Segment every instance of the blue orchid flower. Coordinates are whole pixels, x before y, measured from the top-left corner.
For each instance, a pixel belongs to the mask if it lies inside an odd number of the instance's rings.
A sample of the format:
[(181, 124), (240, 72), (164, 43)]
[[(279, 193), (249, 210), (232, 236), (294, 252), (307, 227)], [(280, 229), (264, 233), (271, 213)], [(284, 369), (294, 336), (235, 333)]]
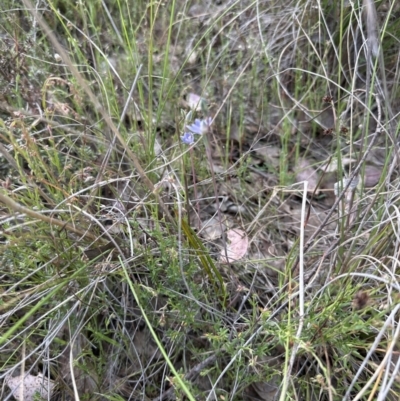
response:
[(180, 137), (182, 142), (187, 145), (192, 145), (194, 142), (194, 134), (201, 135), (202, 135), (208, 132), (213, 121), (211, 117), (208, 117), (203, 120), (199, 119), (195, 119), (194, 123), (190, 125), (186, 126), (187, 131), (185, 131), (183, 135)]
[(202, 135), (208, 132), (212, 123), (212, 118), (208, 116), (205, 120), (195, 119), (194, 123), (186, 127), (188, 130), (195, 134)]
[(193, 133), (189, 132), (185, 132), (183, 135), (183, 136), (180, 137), (182, 142), (187, 145), (192, 145), (194, 142), (194, 137)]

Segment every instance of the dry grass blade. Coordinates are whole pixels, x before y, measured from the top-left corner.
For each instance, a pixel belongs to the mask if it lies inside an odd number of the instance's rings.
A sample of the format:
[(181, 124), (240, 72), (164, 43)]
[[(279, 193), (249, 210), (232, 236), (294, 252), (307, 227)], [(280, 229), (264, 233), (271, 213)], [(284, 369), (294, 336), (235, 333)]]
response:
[[(234, 1), (104, 2), (100, 9), (89, 2), (42, 2), (3, 0), (0, 41), (0, 365), (0, 399), (28, 399), (33, 394), (26, 381), (43, 382), (36, 398), (71, 401), (199, 399), (209, 401), (224, 399), (231, 401), (373, 399), (394, 401), (400, 398), (398, 345), (399, 323), (400, 185), (397, 143), (400, 109), (399, 94), (400, 8), (395, 1)], [(30, 373), (23, 382), (16, 374)]]
[(0, 202), (6, 205), (15, 212), (26, 214), (26, 215), (48, 223), (51, 225), (55, 225), (61, 228), (71, 232), (80, 236), (83, 238), (86, 237), (94, 241), (102, 240), (89, 231), (81, 230), (67, 223), (54, 218), (52, 218), (34, 211), (21, 205), (17, 203), (7, 196), (1, 193), (0, 194)]

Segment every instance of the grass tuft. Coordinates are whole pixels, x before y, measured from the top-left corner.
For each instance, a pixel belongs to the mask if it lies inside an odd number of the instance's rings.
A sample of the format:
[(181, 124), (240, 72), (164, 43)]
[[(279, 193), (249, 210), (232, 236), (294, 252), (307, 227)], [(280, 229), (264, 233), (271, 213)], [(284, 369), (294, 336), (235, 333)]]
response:
[[(0, 252), (0, 399), (103, 400), (311, 400), (399, 400), (399, 240), (398, 235), (399, 151), (399, 5), (394, 1), (242, 1), (96, 2), (5, 0), (0, 11)], [(18, 380), (25, 385), (15, 389), (8, 385)], [(48, 388), (29, 386), (32, 379)]]

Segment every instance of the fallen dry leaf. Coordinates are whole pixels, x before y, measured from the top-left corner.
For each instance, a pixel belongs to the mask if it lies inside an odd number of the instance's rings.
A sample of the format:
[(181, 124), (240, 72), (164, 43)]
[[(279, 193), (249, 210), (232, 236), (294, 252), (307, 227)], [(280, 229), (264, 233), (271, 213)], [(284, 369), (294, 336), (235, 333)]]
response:
[(227, 250), (223, 249), (221, 252), (221, 263), (230, 263), (240, 259), (246, 254), (249, 245), (249, 241), (247, 235), (243, 230), (237, 229), (232, 229), (227, 232), (227, 237), (229, 242), (227, 245)]
[[(321, 170), (327, 173), (334, 172), (338, 171), (338, 161), (336, 157), (333, 157), (329, 159), (327, 163), (321, 166)], [(344, 168), (342, 167), (349, 165), (354, 162), (356, 162), (356, 159), (349, 158), (345, 157), (344, 157), (342, 158), (341, 159), (342, 169)]]
[(369, 165), (365, 167), (364, 183), (365, 187), (373, 187), (378, 184), (379, 181), (381, 177), (382, 173), (381, 169), (371, 165)]
[(296, 169), (297, 173), (295, 179), (297, 183), (301, 182), (308, 181), (308, 185), (307, 190), (309, 192), (318, 194), (320, 191), (315, 191), (317, 187), (318, 183), (318, 177), (316, 169), (312, 167), (309, 161), (301, 157), (298, 162), (297, 168)]
[(252, 150), (254, 153), (256, 157), (263, 161), (266, 165), (271, 166), (278, 169), (279, 165), (280, 161), (279, 161), (281, 150), (278, 146), (272, 146), (268, 144), (257, 143), (257, 144), (253, 146)]
[(203, 104), (206, 103), (206, 100), (200, 96), (196, 94), (192, 93), (188, 93), (186, 97), (186, 102), (189, 108), (196, 111), (201, 111), (202, 109)]
[(281, 366), (283, 366), (283, 361), (279, 358), (271, 356), (267, 356), (263, 355), (258, 358), (257, 362), (259, 366), (263, 366), (267, 365), (272, 372), (277, 372), (267, 379), (266, 378), (262, 381), (252, 383), (249, 387), (256, 393), (251, 399), (262, 401), (272, 401), (277, 400), (279, 395), (280, 385), (282, 378), (279, 372), (281, 370)]
[[(50, 398), (54, 387), (54, 382), (45, 377), (40, 373), (36, 376), (29, 374), (25, 375), (24, 379), (20, 376), (6, 378), (6, 383), (11, 390), (14, 398), (19, 401), (34, 401), (36, 393), (41, 397), (46, 399)], [(24, 385), (23, 397), (21, 397), (21, 385)]]
[(209, 241), (216, 240), (217, 238), (221, 238), (222, 234), (222, 230), (225, 225), (220, 223), (218, 219), (212, 217), (212, 218), (203, 223), (201, 230), (199, 231), (199, 235), (200, 235), (205, 239)]

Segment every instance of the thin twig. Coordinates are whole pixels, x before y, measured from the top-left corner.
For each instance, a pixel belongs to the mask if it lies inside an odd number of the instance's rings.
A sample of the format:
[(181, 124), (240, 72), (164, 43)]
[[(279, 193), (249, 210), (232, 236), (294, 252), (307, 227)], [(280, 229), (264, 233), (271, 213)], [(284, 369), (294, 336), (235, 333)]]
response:
[[(377, 128), (366, 151), (360, 161), (356, 167), (352, 172), (348, 180), (344, 186), (342, 191), (337, 198), (335, 202), (328, 213), (323, 221), (315, 232), (310, 237), (305, 245), (304, 250), (304, 254), (308, 251), (313, 243), (314, 239), (318, 236), (329, 220), (348, 189), (352, 183), (355, 176), (359, 173), (366, 158), (373, 146), (374, 145), (379, 133), (381, 132), (380, 128)], [(298, 259), (294, 265), (297, 266), (298, 264)]]
[[(212, 355), (193, 367), (184, 377), (184, 380), (190, 381), (194, 381), (199, 375), (203, 369), (204, 369), (216, 361), (217, 356), (218, 355), (214, 354)], [(171, 387), (166, 391), (162, 393), (159, 397), (153, 399), (152, 401), (162, 401), (171, 399), (175, 394), (175, 387)]]
[(21, 205), (10, 198), (6, 195), (0, 192), (0, 202), (3, 203), (15, 212), (23, 213), (31, 217), (48, 223), (51, 225), (55, 225), (60, 227), (66, 230), (74, 233), (82, 237), (86, 237), (94, 241), (98, 241), (100, 238), (88, 231), (84, 231), (77, 228), (67, 223), (62, 221), (42, 214), (32, 210), (26, 207)]

